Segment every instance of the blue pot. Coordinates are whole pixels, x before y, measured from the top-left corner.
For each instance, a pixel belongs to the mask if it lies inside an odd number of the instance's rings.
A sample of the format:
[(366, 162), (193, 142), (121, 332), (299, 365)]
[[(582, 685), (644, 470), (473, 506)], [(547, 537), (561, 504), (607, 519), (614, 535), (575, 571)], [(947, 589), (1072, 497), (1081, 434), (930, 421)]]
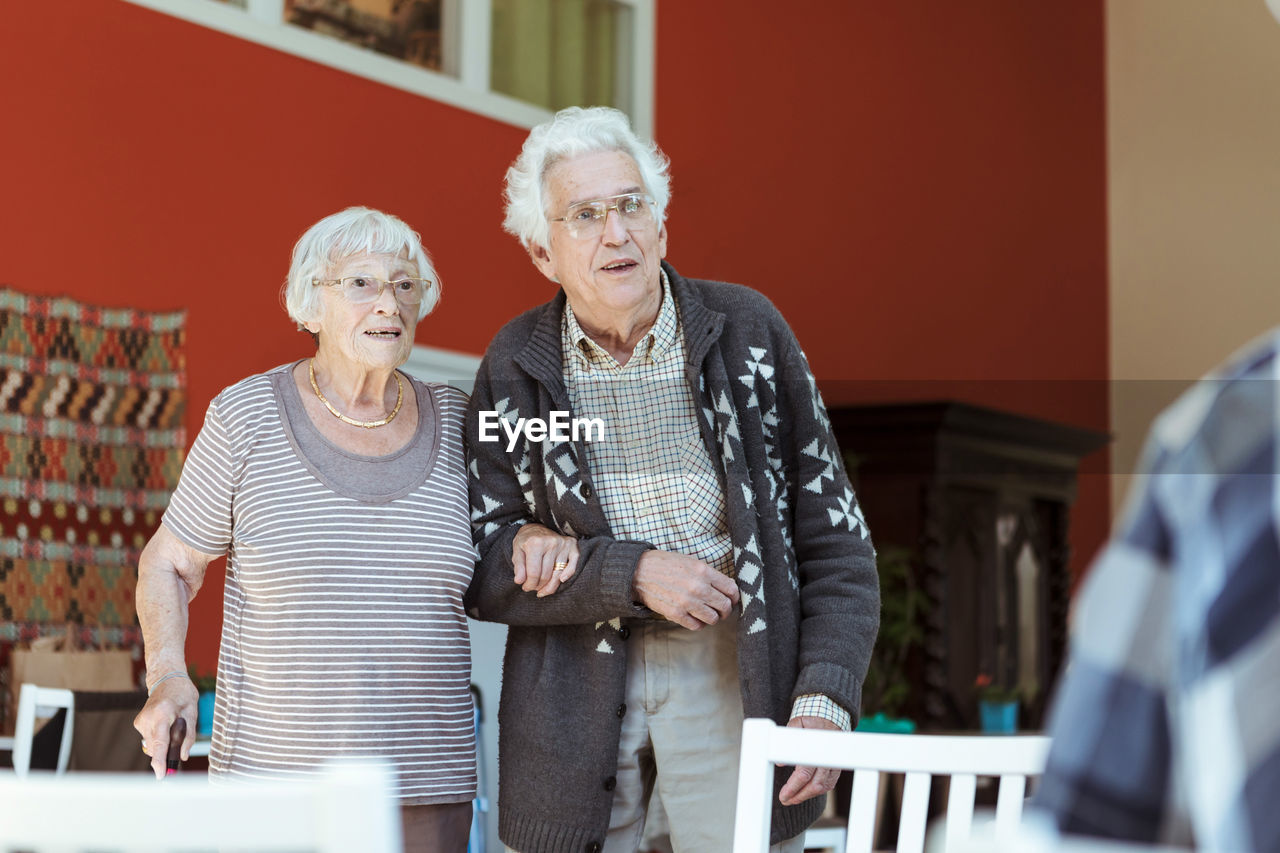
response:
[(213, 726), (213, 719), (216, 693), (212, 691), (199, 693), (198, 704), (197, 737), (211, 737)]
[(986, 733), (1013, 733), (1017, 731), (1019, 705), (1018, 701), (1002, 702), (994, 702), (980, 701), (979, 706), (982, 731)]

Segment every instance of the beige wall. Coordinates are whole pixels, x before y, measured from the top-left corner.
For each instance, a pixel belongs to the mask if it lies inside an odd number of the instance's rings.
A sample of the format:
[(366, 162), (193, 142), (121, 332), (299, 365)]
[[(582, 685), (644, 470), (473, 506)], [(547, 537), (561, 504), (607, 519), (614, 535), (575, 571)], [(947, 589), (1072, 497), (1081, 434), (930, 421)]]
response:
[[(1280, 27), (1262, 0), (1107, 0), (1110, 233), (1110, 320), (1112, 425), (1117, 438), (1112, 470), (1130, 471), (1152, 416), (1190, 381), (1205, 373), (1246, 341), (1280, 321)], [(1112, 505), (1119, 509), (1126, 478), (1115, 477)]]

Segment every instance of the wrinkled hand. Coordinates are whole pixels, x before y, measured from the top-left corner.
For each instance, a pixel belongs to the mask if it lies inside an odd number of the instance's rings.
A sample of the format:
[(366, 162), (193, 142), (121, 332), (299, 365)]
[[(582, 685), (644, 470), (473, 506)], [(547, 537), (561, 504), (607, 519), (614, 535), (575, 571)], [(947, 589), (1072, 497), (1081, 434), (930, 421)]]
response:
[(159, 684), (135, 718), (134, 727), (141, 735), (143, 740), (142, 749), (151, 758), (151, 767), (159, 780), (165, 777), (170, 727), (179, 715), (186, 719), (187, 725), (186, 736), (181, 749), (181, 757), (185, 762), (189, 757), (190, 749), (196, 738), (198, 692), (190, 680), (183, 678), (171, 678)]
[[(834, 788), (840, 774), (838, 769), (797, 766), (781, 790), (778, 798), (783, 805), (796, 805), (816, 796), (823, 795)], [(800, 716), (789, 721), (788, 727), (841, 731), (839, 727), (825, 718), (809, 716)]]
[(633, 579), (633, 591), (640, 603), (671, 621), (691, 630), (714, 624), (728, 616), (741, 597), (735, 581), (702, 561), (683, 554), (658, 550), (648, 550), (640, 557)]
[[(575, 538), (559, 534), (549, 528), (537, 523), (527, 523), (520, 528), (513, 540), (512, 560), (514, 572), (514, 582), (525, 591), (536, 591), (538, 597), (545, 597), (554, 593), (575, 574), (579, 556), (578, 543)], [(562, 568), (557, 569), (557, 563), (564, 564)]]

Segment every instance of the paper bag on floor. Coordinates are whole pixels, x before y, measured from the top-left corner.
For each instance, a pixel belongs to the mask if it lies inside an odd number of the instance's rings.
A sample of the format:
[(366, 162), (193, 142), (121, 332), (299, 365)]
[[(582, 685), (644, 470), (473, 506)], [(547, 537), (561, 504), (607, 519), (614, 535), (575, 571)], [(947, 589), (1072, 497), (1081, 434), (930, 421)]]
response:
[(29, 649), (14, 649), (11, 653), (11, 704), (5, 720), (14, 720), (18, 695), (23, 683), (32, 683), (42, 687), (55, 687), (76, 690), (121, 691), (134, 689), (131, 651), (125, 650), (75, 649), (72, 640), (72, 633), (69, 628), (66, 635), (48, 636), (33, 640)]

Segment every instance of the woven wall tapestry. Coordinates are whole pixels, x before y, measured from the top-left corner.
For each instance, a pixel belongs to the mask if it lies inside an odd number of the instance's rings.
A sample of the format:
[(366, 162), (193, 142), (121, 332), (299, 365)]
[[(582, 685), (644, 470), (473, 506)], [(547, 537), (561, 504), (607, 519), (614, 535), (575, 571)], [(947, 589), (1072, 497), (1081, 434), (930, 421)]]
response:
[(0, 642), (24, 640), (72, 625), (79, 626), (82, 641), (105, 647), (133, 646), (138, 638), (134, 596), (140, 551), (157, 526), (179, 476), (185, 447), (185, 312), (157, 313), (89, 306), (67, 298), (28, 295), (0, 286)]

